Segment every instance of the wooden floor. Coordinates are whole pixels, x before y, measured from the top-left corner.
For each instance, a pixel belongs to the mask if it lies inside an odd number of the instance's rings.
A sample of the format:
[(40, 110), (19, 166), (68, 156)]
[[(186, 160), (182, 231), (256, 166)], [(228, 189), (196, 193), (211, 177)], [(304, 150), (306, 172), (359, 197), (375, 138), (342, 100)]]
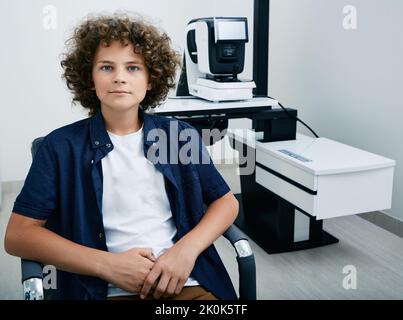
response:
[[(323, 247), (295, 252), (269, 255), (259, 247), (251, 240), (251, 245), (254, 252), (257, 266), (257, 281), (258, 299), (403, 299), (403, 239), (357, 216), (348, 216), (324, 221), (324, 229), (339, 239), (339, 243)], [(20, 299), (21, 295), (20, 274), (20, 264), (19, 259), (6, 254), (2, 245), (0, 249), (0, 299)], [(217, 248), (237, 289), (238, 283), (238, 274), (234, 250), (226, 239), (221, 238), (216, 241)], [(3, 203), (0, 213), (0, 238), (4, 240), (4, 232), (12, 207), (15, 198), (19, 191), (17, 187), (14, 191), (3, 194)], [(344, 266), (353, 266), (357, 273), (356, 289), (344, 289), (343, 284), (343, 279), (351, 274), (343, 274)], [(224, 172), (223, 176), (235, 191), (239, 193), (239, 188), (233, 174)]]
[[(403, 239), (357, 216), (344, 217), (331, 219), (324, 222), (324, 229), (339, 239), (339, 243), (317, 248), (294, 252), (269, 255), (250, 240), (255, 256), (257, 269), (257, 287), (258, 299), (403, 299)], [(237, 286), (237, 270), (231, 246), (226, 239), (220, 238), (216, 243), (219, 252), (229, 272), (235, 286)], [(353, 268), (349, 266), (353, 266), (356, 271), (356, 289), (345, 289), (342, 284), (346, 276), (347, 288)]]
[[(329, 219), (324, 221), (324, 229), (334, 236), (339, 239), (339, 243), (317, 248), (294, 252), (269, 255), (251, 240), (250, 242), (255, 255), (257, 270), (257, 287), (258, 299), (403, 299), (403, 239), (357, 216), (347, 216), (338, 218)], [(227, 240), (221, 237), (216, 243), (217, 248), (229, 272), (234, 284), (238, 288), (238, 272), (232, 247)], [(230, 165), (220, 170), (224, 178), (230, 186), (234, 193), (240, 193), (239, 177)], [(356, 289), (348, 289), (343, 286), (343, 279), (347, 288), (353, 275), (351, 270), (356, 270)]]

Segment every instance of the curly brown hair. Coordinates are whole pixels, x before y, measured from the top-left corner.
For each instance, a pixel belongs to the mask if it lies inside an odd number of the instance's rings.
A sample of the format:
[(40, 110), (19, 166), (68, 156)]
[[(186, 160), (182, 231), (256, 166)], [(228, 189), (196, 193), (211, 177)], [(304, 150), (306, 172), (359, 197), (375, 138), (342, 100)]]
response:
[(67, 51), (64, 55), (61, 65), (64, 71), (63, 75), (68, 87), (73, 94), (73, 103), (79, 103), (85, 108), (89, 109), (88, 115), (93, 116), (100, 107), (100, 102), (93, 88), (94, 84), (92, 77), (93, 62), (97, 48), (101, 43), (108, 45), (113, 41), (120, 41), (122, 45), (132, 43), (136, 54), (142, 54), (150, 76), (149, 80), (152, 86), (141, 103), (141, 108), (145, 110), (157, 107), (166, 97), (170, 89), (175, 87), (176, 70), (180, 65), (180, 55), (170, 47), (171, 40), (165, 32), (161, 32), (154, 26), (138, 15), (126, 13), (116, 13), (112, 15), (89, 16), (73, 31), (73, 36), (66, 41)]

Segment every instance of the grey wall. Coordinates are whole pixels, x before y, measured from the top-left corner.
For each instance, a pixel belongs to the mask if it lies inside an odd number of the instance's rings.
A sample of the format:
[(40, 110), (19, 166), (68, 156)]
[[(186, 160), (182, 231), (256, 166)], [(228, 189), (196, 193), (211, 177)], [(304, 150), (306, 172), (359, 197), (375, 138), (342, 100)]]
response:
[[(403, 220), (403, 198), (399, 195), (403, 194), (403, 149), (402, 145), (403, 133), (402, 119), (403, 113), (403, 42), (401, 34), (403, 27), (403, 0), (351, 0), (347, 1), (337, 0), (271, 0), (270, 21), (269, 94), (286, 104), (297, 108), (301, 119), (309, 124), (320, 135), (375, 153), (397, 160), (394, 179), (394, 193), (392, 209), (386, 213)], [(357, 29), (347, 30), (343, 27), (344, 14), (342, 9), (347, 5), (354, 5), (357, 11)], [(308, 134), (306, 130), (299, 125), (299, 131)]]
[[(79, 107), (72, 107), (70, 94), (61, 78), (60, 55), (63, 51), (64, 42), (69, 36), (73, 28), (83, 17), (92, 12), (113, 12), (118, 9), (135, 11), (145, 16), (167, 32), (178, 51), (183, 52), (184, 34), (187, 23), (194, 18), (209, 16), (247, 16), (249, 20), (249, 30), (253, 29), (253, 0), (169, 0), (113, 0), (44, 0), (0, 0), (0, 34), (1, 38), (0, 65), (2, 71), (0, 79), (0, 181), (8, 181), (23, 180), (27, 173), (31, 160), (29, 152), (30, 143), (35, 137), (44, 135), (56, 128), (87, 116)], [(246, 50), (246, 60), (245, 71), (241, 76), (248, 78), (252, 76), (252, 47), (253, 35), (251, 31), (249, 44)], [(43, 24), (50, 14), (42, 12), (50, 4), (56, 11), (56, 29), (47, 29)]]

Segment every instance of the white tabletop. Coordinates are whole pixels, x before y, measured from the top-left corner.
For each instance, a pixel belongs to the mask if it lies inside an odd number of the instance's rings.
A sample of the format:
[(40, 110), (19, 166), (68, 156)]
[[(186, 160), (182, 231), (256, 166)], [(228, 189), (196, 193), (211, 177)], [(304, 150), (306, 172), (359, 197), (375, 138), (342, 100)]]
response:
[(235, 108), (255, 107), (259, 107), (278, 106), (277, 100), (269, 98), (255, 98), (248, 100), (238, 101), (234, 101), (212, 102), (202, 99), (196, 98), (188, 98), (190, 97), (183, 98), (180, 97), (176, 98), (170, 98), (165, 101), (162, 105), (152, 111), (155, 113), (172, 112), (183, 111), (214, 110), (237, 109)]
[[(263, 142), (256, 142), (256, 149), (286, 161), (304, 170), (316, 175), (333, 174), (360, 171), (390, 167), (395, 165), (395, 161), (339, 142), (325, 138), (313, 138), (301, 134), (297, 134), (297, 140), (261, 143)], [(286, 154), (288, 150), (296, 155), (305, 158), (301, 160)]]
[[(254, 132), (254, 130), (239, 130), (234, 129), (228, 130), (228, 134), (237, 140), (247, 144), (257, 150), (268, 154), (314, 175), (334, 174), (360, 171), (390, 167), (395, 166), (395, 161), (385, 157), (372, 153), (332, 140), (325, 138), (317, 138), (311, 137), (297, 133), (296, 140), (281, 141), (275, 142), (259, 142), (263, 137), (263, 132)], [(292, 155), (288, 154), (290, 151)]]

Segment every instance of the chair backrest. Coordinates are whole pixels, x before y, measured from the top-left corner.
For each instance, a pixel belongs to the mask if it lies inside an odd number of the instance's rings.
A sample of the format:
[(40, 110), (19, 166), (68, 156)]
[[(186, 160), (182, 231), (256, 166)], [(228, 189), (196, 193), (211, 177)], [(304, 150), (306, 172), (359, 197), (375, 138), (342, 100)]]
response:
[[(45, 138), (46, 137), (39, 137), (35, 139), (34, 139), (31, 146), (31, 153), (33, 159), (39, 149)], [(58, 222), (57, 216), (51, 216), (47, 221), (45, 227), (51, 230), (54, 230), (55, 226), (57, 226)]]
[(44, 137), (38, 137), (40, 138), (36, 138), (32, 143), (31, 148), (31, 152), (32, 158), (33, 158), (38, 150), (44, 139)]

